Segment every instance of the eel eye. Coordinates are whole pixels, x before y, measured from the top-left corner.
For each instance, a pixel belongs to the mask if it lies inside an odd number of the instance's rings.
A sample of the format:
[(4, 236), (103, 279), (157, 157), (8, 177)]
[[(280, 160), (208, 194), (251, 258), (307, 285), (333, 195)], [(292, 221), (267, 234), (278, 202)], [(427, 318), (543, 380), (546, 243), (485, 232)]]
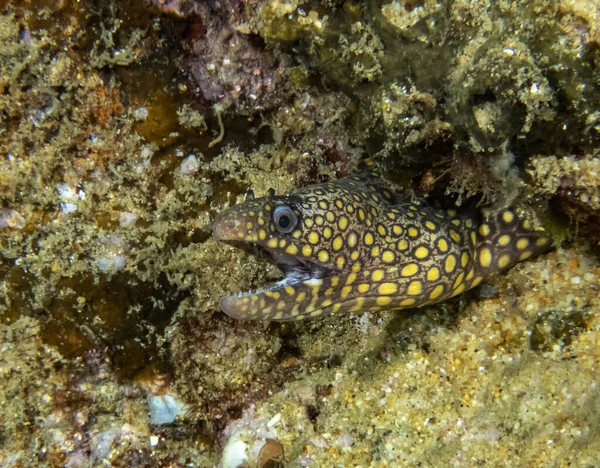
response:
[(283, 234), (287, 234), (292, 232), (296, 226), (298, 222), (297, 216), (295, 214), (292, 209), (287, 206), (279, 206), (274, 210), (273, 215), (273, 220), (277, 230)]

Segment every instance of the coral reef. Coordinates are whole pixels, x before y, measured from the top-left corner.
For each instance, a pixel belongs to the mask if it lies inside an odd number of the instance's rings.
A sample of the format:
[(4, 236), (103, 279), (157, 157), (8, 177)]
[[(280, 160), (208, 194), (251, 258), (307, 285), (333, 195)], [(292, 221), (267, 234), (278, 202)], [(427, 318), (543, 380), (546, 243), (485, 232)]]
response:
[[(220, 466), (457, 465), (515, 466), (525, 459), (537, 465), (595, 466), (600, 448), (600, 416), (597, 409), (600, 350), (599, 192), (600, 88), (599, 6), (596, 0), (510, 2), (249, 0), (202, 1), (189, 0), (42, 2), (0, 2), (0, 415), (0, 465), (8, 467), (50, 466)], [(522, 204), (554, 238), (557, 250), (511, 270), (477, 291), (447, 303), (408, 313), (381, 312), (329, 317), (300, 324), (241, 323), (220, 314), (217, 300), (223, 293), (252, 288), (280, 275), (262, 262), (210, 239), (210, 225), (216, 213), (242, 199), (248, 189), (261, 196), (272, 187), (278, 193), (352, 173), (365, 153), (371, 155), (398, 187), (463, 203)]]

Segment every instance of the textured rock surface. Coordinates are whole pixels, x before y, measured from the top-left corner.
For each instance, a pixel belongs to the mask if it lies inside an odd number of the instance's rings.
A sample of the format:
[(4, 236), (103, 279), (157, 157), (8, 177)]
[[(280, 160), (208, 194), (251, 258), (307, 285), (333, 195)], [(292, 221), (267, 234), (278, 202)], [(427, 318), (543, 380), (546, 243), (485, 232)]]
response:
[[(436, 464), (514, 466), (524, 459), (542, 465), (594, 466), (600, 447), (600, 416), (597, 409), (600, 356), (599, 178), (597, 149), (600, 136), (600, 56), (597, 1), (449, 2), (251, 0), (115, 2), (0, 2), (0, 466), (208, 466), (246, 460), (251, 467), (268, 459), (287, 466)], [(278, 193), (351, 173), (364, 153), (373, 156), (399, 187), (464, 203), (493, 202), (494, 208), (513, 201), (530, 207), (561, 248), (494, 279), (486, 291), (418, 311), (329, 317), (300, 324), (236, 323), (219, 312), (217, 300), (223, 293), (260, 286), (279, 275), (264, 263), (211, 240), (209, 225), (217, 212), (241, 199), (249, 188), (261, 197), (272, 186)], [(151, 425), (148, 398), (156, 408), (162, 398), (178, 414), (173, 424)]]

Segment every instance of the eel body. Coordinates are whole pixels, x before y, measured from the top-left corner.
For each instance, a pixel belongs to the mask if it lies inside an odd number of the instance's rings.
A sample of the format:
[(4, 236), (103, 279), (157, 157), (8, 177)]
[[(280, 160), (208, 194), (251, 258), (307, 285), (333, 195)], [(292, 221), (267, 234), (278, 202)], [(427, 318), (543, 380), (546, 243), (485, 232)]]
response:
[(434, 208), (424, 199), (391, 191), (374, 173), (365, 173), (322, 184), (305, 187), (286, 195), (254, 199), (252, 194), (242, 203), (224, 211), (216, 217), (213, 234), (215, 238), (265, 258), (279, 267), (285, 278), (262, 289), (225, 296), (220, 303), (222, 310), (234, 318), (248, 320), (294, 321), (335, 312), (414, 308), (446, 300), (478, 285), (491, 274), (508, 268), (548, 249), (549, 241), (542, 231), (533, 229), (527, 219), (520, 219), (512, 208), (491, 217), (478, 213)]

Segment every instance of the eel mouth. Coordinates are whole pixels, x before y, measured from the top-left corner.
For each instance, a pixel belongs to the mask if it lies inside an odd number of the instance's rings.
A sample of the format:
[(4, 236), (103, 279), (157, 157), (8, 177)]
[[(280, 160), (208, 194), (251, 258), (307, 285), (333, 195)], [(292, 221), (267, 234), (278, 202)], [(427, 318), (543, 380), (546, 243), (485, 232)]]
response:
[(254, 295), (259, 295), (287, 286), (293, 286), (310, 280), (321, 279), (334, 275), (335, 271), (322, 265), (280, 251), (268, 249), (260, 245), (248, 242), (228, 240), (224, 242), (231, 246), (242, 250), (275, 266), (283, 273), (284, 277), (277, 282), (269, 284), (258, 289), (230, 294), (225, 296), (224, 299), (241, 298)]

